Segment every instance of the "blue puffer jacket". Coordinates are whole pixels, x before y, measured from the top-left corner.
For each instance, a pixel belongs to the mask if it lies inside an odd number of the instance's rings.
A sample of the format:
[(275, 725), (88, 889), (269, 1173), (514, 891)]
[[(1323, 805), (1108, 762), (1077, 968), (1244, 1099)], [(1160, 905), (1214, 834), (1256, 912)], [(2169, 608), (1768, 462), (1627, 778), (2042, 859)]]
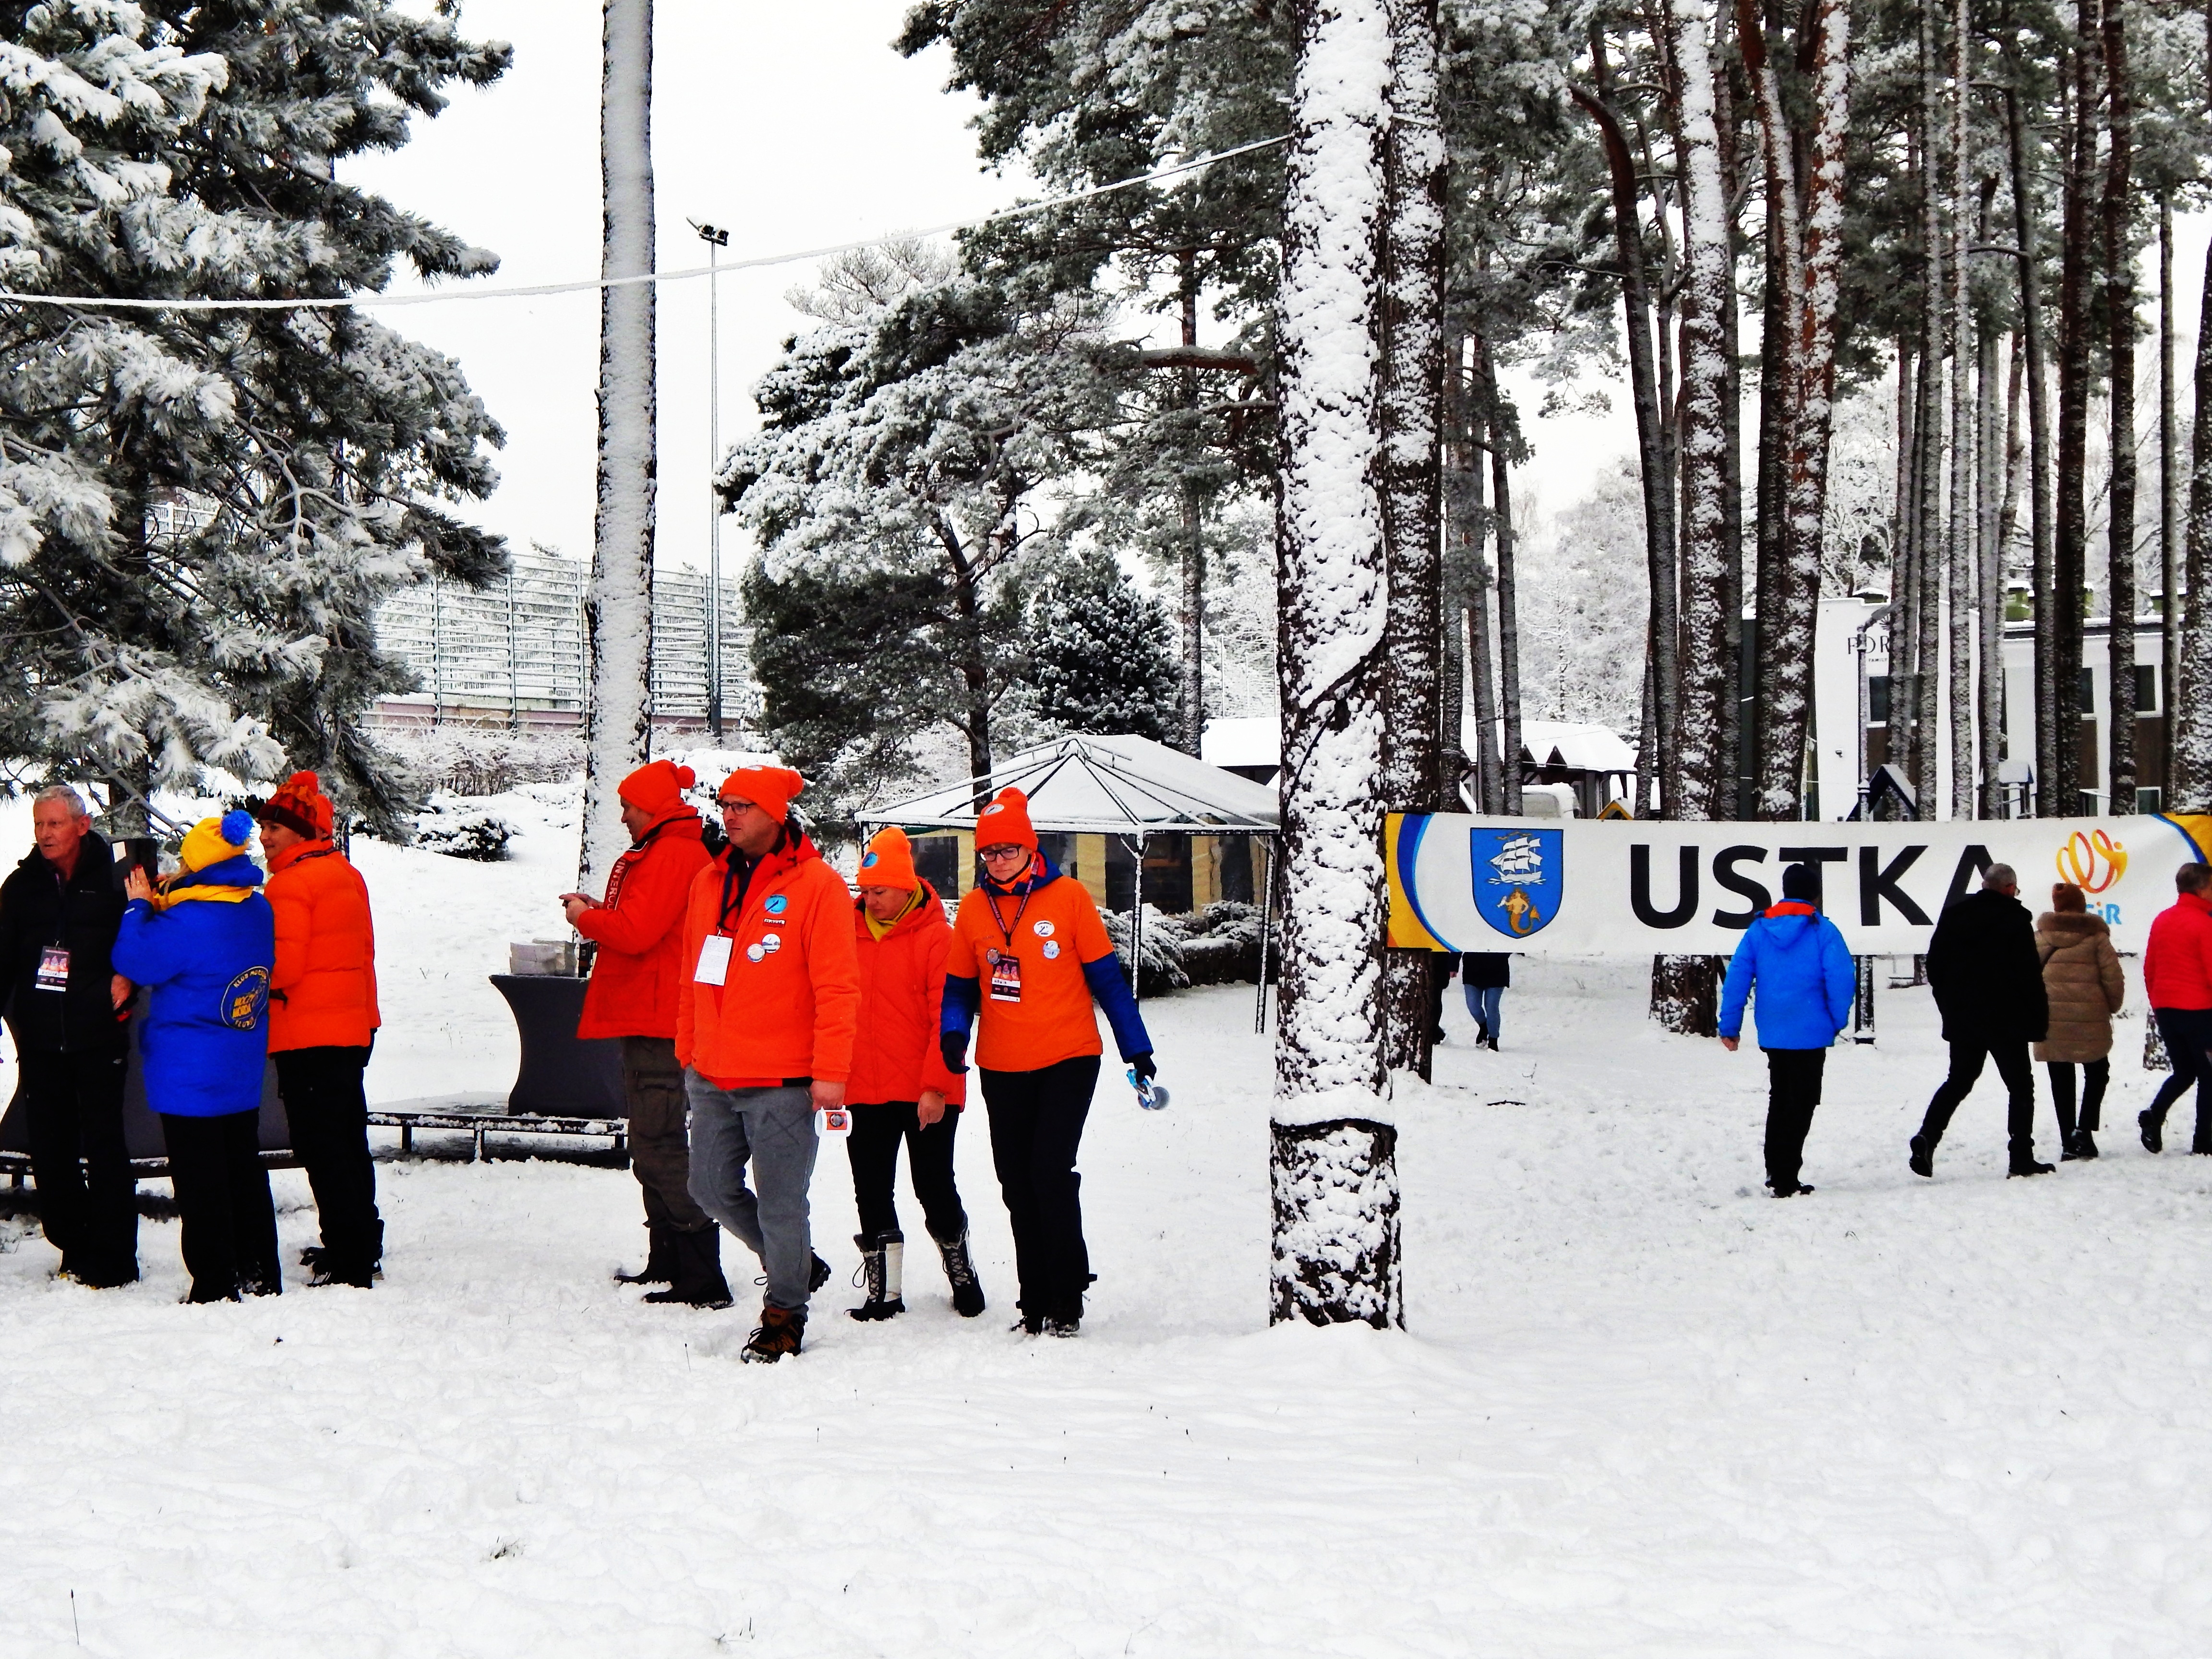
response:
[(1833, 923), (1806, 905), (1787, 903), (1775, 906), (1753, 923), (1729, 963), (1723, 988), (1717, 1030), (1723, 1037), (1740, 1038), (1747, 1000), (1756, 992), (1755, 1024), (1761, 1049), (1814, 1049), (1829, 1048), (1850, 1017), (1855, 986), (1854, 963), (1840, 933)]
[[(235, 902), (177, 898), (162, 910), (140, 900), (127, 905), (112, 954), (115, 971), (151, 989), (150, 1007), (141, 1025), (140, 1044), (149, 1106), (157, 1113), (200, 1117), (257, 1110), (261, 1101), (266, 1049), (269, 983), (274, 960), (274, 914), (267, 900), (256, 890)], [(173, 892), (198, 885), (259, 888), (264, 876), (250, 859), (239, 854), (173, 884)]]

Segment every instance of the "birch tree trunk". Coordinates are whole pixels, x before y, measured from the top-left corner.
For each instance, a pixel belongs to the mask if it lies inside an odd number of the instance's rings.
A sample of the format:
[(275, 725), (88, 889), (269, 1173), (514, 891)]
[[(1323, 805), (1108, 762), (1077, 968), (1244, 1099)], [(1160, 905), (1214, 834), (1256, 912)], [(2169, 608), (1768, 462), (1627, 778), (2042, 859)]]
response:
[(2097, 156), (2097, 60), (2100, 46), (2098, 0), (2077, 0), (2075, 37), (2073, 45), (2073, 120), (2066, 161), (2061, 276), (2058, 406), (2052, 599), (2054, 614), (2053, 687), (2054, 761), (2050, 810), (2061, 815), (2074, 812), (2084, 780), (2081, 775), (2082, 624), (2087, 533), (2086, 465), (2091, 343), (2090, 264), (2095, 227), (2089, 179)]
[[(1387, 568), (1388, 616), (1383, 659), (1382, 785), (1386, 809), (1400, 811), (1443, 811), (1438, 750), (1442, 564), (1440, 534), (1445, 150), (1439, 123), (1437, 0), (1389, 0), (1393, 52), (1386, 175), (1389, 204), (1383, 247), (1381, 494)], [(1385, 952), (1383, 1000), (1387, 1066), (1430, 1075), (1433, 952), (1392, 949)]]
[(1951, 206), (1952, 210), (1949, 525), (1946, 551), (1949, 568), (1949, 656), (1948, 673), (1951, 817), (1971, 819), (1975, 812), (1974, 668), (1975, 618), (1973, 465), (1978, 443), (1972, 394), (1968, 264), (1973, 218), (1969, 128), (1971, 22), (1968, 0), (1954, 0), (1952, 34)]
[[(589, 672), (585, 726), (586, 781), (579, 888), (596, 893), (630, 839), (620, 821), (619, 782), (647, 757), (650, 737), (651, 605), (655, 508), (655, 286), (648, 282), (602, 289), (594, 562), (585, 613)], [(654, 222), (650, 138), (653, 0), (604, 0), (602, 109), (603, 276), (643, 275), (654, 268)]]
[(1279, 673), (1282, 690), (1283, 950), (1272, 1136), (1272, 1320), (1402, 1325), (1395, 1130), (1389, 1121), (1379, 996), (1384, 894), (1382, 854), (1380, 663), (1389, 611), (1382, 512), (1376, 485), (1382, 452), (1380, 403), (1382, 251), (1388, 205), (1384, 175), (1392, 40), (1386, 0), (1298, 0), (1278, 318), (1284, 464), (1279, 535)]
[(2109, 732), (2106, 811), (2118, 815), (2134, 812), (2137, 775), (2134, 623), (2138, 606), (2135, 551), (2138, 471), (2136, 432), (2135, 343), (2136, 298), (2134, 281), (2130, 199), (2133, 131), (2124, 7), (2116, 0), (2106, 0), (2103, 25), (2110, 140), (2102, 210), (2110, 386), (2110, 472), (2107, 553)]
[(2018, 91), (2022, 72), (2014, 49), (2008, 44), (2005, 53), (2008, 162), (2014, 211), (2029, 433), (2028, 481), (2032, 548), (2033, 667), (2034, 711), (2034, 813), (2048, 817), (2057, 811), (2053, 789), (2057, 763), (2056, 684), (2057, 616), (2054, 595), (2054, 529), (2051, 512), (2053, 463), (2036, 209), (2027, 154), (2025, 118)]

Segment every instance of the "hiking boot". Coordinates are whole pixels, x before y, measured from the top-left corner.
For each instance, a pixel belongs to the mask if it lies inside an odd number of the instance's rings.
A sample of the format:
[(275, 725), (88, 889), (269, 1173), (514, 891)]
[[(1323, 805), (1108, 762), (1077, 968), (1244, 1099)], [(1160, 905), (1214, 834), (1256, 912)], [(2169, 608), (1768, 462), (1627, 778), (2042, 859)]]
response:
[(2008, 1170), (2008, 1177), (2041, 1176), (2054, 1172), (2054, 1164), (2037, 1161), (2031, 1153), (2013, 1158)]
[(955, 1310), (962, 1318), (974, 1318), (984, 1311), (987, 1304), (969, 1249), (965, 1229), (953, 1240), (935, 1239), (944, 1269), (951, 1288)]
[(1079, 1316), (1047, 1316), (1043, 1322), (1043, 1334), (1054, 1338), (1071, 1339), (1079, 1335), (1081, 1322)]
[(377, 1273), (373, 1266), (356, 1263), (343, 1263), (335, 1259), (326, 1251), (318, 1252), (318, 1260), (307, 1282), (310, 1287), (340, 1285), (365, 1289), (373, 1288)]
[(673, 1279), (668, 1289), (646, 1294), (641, 1301), (659, 1304), (676, 1304), (716, 1310), (732, 1305), (733, 1298), (720, 1264), (720, 1228), (711, 1224), (695, 1232), (673, 1234)]
[(1917, 1134), (1909, 1141), (1909, 1166), (1913, 1173), (1923, 1177), (1932, 1177), (1932, 1159), (1936, 1143), (1923, 1135)]
[(2162, 1153), (2162, 1121), (2147, 1109), (2138, 1115), (2138, 1121), (2141, 1142), (2146, 1152), (2154, 1154)]
[(643, 1267), (634, 1273), (618, 1272), (613, 1276), (617, 1284), (656, 1284), (672, 1285), (675, 1283), (678, 1235), (673, 1228), (659, 1224), (648, 1223), (649, 1237), (648, 1255)]
[(1044, 1315), (1025, 1312), (1009, 1328), (1010, 1331), (1032, 1336), (1043, 1334), (1046, 1324)]
[(1810, 1185), (1795, 1182), (1774, 1187), (1772, 1195), (1777, 1198), (1787, 1198), (1814, 1193), (1815, 1188)]
[(866, 1295), (863, 1305), (848, 1310), (848, 1316), (859, 1322), (884, 1321), (905, 1311), (902, 1298), (902, 1234), (894, 1231), (875, 1236), (856, 1235), (854, 1241), (862, 1252), (862, 1261), (853, 1282), (864, 1287)]
[(748, 1363), (775, 1363), (785, 1355), (800, 1352), (805, 1322), (805, 1313), (764, 1304), (761, 1315), (761, 1322), (739, 1353), (741, 1361)]

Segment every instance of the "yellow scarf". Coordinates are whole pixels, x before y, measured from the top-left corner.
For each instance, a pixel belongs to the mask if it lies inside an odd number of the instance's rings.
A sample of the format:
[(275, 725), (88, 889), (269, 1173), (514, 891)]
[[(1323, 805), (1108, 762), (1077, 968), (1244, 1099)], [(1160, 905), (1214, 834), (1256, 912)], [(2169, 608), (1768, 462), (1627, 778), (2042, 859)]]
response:
[(880, 941), (923, 902), (923, 890), (918, 886), (901, 912), (889, 922), (879, 922), (863, 907), (862, 913), (874, 940)]
[(176, 904), (191, 901), (198, 901), (237, 903), (258, 890), (253, 886), (236, 885), (197, 884), (180, 888), (158, 890), (152, 902), (157, 910), (166, 910)]

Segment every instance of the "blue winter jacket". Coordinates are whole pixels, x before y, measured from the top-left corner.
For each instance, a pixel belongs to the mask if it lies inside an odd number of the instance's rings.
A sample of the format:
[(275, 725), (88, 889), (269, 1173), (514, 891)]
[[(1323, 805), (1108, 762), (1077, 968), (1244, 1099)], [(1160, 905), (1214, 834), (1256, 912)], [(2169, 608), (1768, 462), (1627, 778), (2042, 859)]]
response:
[(1717, 1028), (1722, 1037), (1741, 1036), (1747, 1000), (1756, 992), (1755, 1024), (1761, 1049), (1817, 1049), (1828, 1048), (1850, 1018), (1855, 987), (1854, 963), (1837, 927), (1822, 915), (1797, 913), (1777, 915), (1771, 911), (1753, 922), (1729, 963)]
[[(140, 1047), (149, 1106), (157, 1113), (201, 1117), (257, 1110), (261, 1102), (267, 1042), (268, 992), (274, 959), (274, 914), (267, 900), (256, 890), (237, 902), (181, 900), (160, 911), (143, 900), (127, 905), (112, 957), (116, 972), (151, 989), (149, 1009), (140, 1027)], [(216, 864), (177, 884), (259, 887), (263, 872), (240, 854)]]

